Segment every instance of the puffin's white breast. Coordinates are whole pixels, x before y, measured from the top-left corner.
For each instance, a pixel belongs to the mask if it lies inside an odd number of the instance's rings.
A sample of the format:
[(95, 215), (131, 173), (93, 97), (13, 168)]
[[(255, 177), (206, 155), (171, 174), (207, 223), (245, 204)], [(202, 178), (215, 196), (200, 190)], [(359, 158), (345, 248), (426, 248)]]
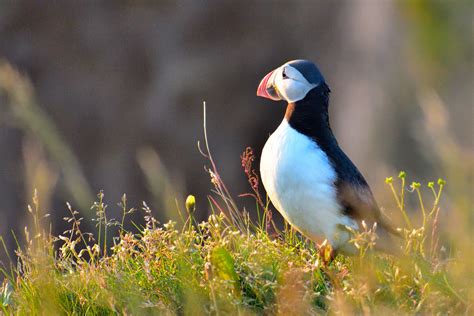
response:
[(273, 204), (286, 220), (303, 234), (312, 239), (325, 238), (336, 248), (341, 244), (347, 242), (346, 237), (341, 241), (338, 225), (346, 225), (351, 226), (358, 225), (349, 218), (341, 213), (341, 207), (337, 201), (335, 183), (336, 173), (327, 156), (313, 140), (292, 128), (285, 118), (278, 128), (268, 139), (262, 152), (260, 168), (263, 184)]

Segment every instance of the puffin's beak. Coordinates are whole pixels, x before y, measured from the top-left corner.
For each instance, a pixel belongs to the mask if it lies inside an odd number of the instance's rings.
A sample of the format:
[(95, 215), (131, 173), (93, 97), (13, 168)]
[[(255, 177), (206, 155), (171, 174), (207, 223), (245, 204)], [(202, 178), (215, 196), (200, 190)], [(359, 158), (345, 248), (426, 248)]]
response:
[(261, 81), (258, 87), (257, 92), (257, 96), (258, 96), (270, 99), (276, 101), (282, 100), (276, 88), (275, 87), (274, 83), (275, 75), (274, 77), (275, 70), (269, 72)]

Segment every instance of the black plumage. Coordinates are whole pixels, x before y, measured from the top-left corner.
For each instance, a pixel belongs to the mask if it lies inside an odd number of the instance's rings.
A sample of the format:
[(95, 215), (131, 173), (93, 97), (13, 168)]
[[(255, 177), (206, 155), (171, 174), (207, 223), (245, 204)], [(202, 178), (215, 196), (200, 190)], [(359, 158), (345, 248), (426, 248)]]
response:
[[(347, 215), (359, 222), (364, 220), (369, 224), (375, 222), (382, 227), (393, 233), (397, 233), (383, 218), (368, 184), (363, 176), (354, 164), (342, 150), (339, 145), (334, 135), (330, 126), (328, 110), (330, 89), (326, 83), (322, 81), (301, 100), (287, 105), (285, 116), (291, 127), (314, 140), (319, 147), (326, 153), (337, 175), (337, 179), (335, 185), (337, 189), (337, 197), (340, 204), (344, 207), (343, 212)], [(314, 68), (306, 67), (305, 69), (310, 71), (310, 73), (314, 73)], [(302, 73), (306, 78), (307, 74), (303, 71)], [(314, 75), (311, 78), (319, 77)]]

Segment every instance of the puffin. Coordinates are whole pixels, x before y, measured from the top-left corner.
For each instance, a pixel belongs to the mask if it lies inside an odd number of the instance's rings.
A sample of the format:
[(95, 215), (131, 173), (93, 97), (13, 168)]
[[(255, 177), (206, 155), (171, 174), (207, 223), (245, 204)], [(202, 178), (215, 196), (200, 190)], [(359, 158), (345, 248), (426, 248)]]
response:
[(371, 227), (376, 223), (377, 238), (375, 248), (390, 253), (397, 253), (392, 235), (400, 235), (382, 215), (369, 186), (361, 173), (340, 147), (331, 129), (328, 112), (330, 89), (319, 69), (313, 62), (306, 60), (292, 60), (269, 72), (261, 81), (257, 90), (257, 96), (276, 101), (285, 100), (287, 104), (285, 115), (280, 125), (268, 138), (261, 153), (260, 172), (263, 185), (272, 203), (290, 225), (306, 237), (316, 242), (327, 240), (334, 253), (355, 254), (358, 250), (350, 241), (353, 237), (352, 230), (359, 231), (365, 226)]

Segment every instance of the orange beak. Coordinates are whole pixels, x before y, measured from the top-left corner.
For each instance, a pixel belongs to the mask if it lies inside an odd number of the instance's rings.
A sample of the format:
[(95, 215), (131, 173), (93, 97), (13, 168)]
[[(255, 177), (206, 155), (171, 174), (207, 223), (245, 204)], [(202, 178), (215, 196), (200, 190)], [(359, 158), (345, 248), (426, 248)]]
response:
[(257, 89), (257, 96), (258, 96), (270, 99), (276, 101), (282, 100), (282, 99), (274, 85), (274, 70), (270, 72), (261, 80), (261, 81)]

